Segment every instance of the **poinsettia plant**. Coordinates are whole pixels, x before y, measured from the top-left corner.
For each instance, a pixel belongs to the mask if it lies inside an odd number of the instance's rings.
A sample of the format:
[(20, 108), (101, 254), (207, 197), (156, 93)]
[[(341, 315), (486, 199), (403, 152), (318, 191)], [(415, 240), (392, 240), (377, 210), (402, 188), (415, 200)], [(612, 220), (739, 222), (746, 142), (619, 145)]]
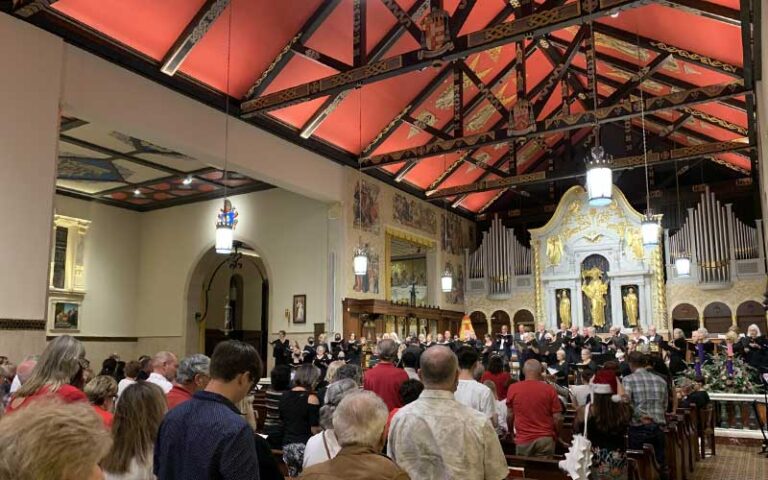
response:
[[(703, 389), (711, 393), (726, 393), (749, 394), (759, 393), (758, 385), (753, 380), (756, 374), (755, 370), (740, 358), (732, 358), (733, 375), (728, 375), (727, 360), (724, 356), (713, 357), (710, 363), (703, 364), (701, 371), (704, 378), (704, 384)], [(696, 381), (696, 372), (690, 367), (685, 374), (685, 378)]]

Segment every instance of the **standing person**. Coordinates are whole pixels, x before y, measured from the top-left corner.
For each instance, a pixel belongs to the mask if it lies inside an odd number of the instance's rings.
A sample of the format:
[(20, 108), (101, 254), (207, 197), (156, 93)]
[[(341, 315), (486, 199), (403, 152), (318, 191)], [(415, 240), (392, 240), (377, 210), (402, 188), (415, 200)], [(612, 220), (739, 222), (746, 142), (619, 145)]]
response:
[(291, 373), (291, 369), (286, 365), (279, 365), (274, 367), (270, 374), (270, 387), (265, 391), (266, 399), (266, 416), (263, 428), (263, 432), (267, 437), (267, 441), (272, 449), (278, 449), (282, 448), (283, 426), (280, 416), (279, 405), (282, 394), (290, 389)]
[(165, 397), (159, 387), (148, 382), (139, 382), (126, 389), (115, 410), (112, 432), (113, 445), (101, 464), (105, 474), (105, 480), (138, 480), (153, 479), (153, 454), (158, 431), (166, 411)]
[(307, 343), (304, 347), (302, 353), (302, 358), (305, 363), (312, 363), (316, 355), (316, 348), (315, 341), (314, 337), (311, 336), (307, 338)]
[(290, 354), (291, 353), (290, 342), (286, 337), (286, 333), (283, 329), (278, 332), (278, 338), (272, 342), (273, 348), (273, 356), (275, 365), (283, 365), (288, 363)]
[(663, 344), (665, 349), (668, 351), (669, 361), (669, 369), (672, 375), (677, 375), (687, 370), (686, 359), (688, 344), (685, 338), (684, 333), (681, 329), (677, 328), (673, 330), (673, 341), (670, 343)]
[(456, 401), (486, 415), (495, 429), (497, 422), (497, 418), (495, 408), (496, 402), (492, 390), (474, 379), (474, 371), (479, 363), (479, 356), (476, 350), (473, 348), (465, 346), (456, 351), (459, 368), (459, 381), (454, 396)]
[(293, 381), (293, 388), (282, 394), (279, 405), (280, 419), (283, 425), (283, 458), (288, 468), (290, 477), (296, 477), (301, 473), (305, 448), (307, 442), (312, 435), (320, 432), (319, 415), (320, 401), (314, 392), (320, 377), (321, 371), (313, 365), (303, 365), (297, 369)]
[(553, 368), (555, 371), (555, 380), (556, 384), (566, 388), (568, 388), (568, 379), (570, 368), (566, 360), (566, 353), (563, 349), (559, 349), (556, 353), (556, 362), (548, 368)]
[(390, 411), (395, 408), (402, 406), (401, 400), (399, 394), (399, 390), (402, 383), (409, 379), (408, 375), (404, 370), (396, 368), (394, 364), (397, 359), (397, 345), (392, 339), (383, 339), (378, 343), (379, 361), (374, 367), (366, 372), (364, 378), (364, 389), (372, 391), (381, 397), (388, 407)]
[(502, 448), (492, 424), (485, 415), (456, 401), (453, 394), (457, 388), (459, 371), (457, 358), (448, 348), (437, 346), (427, 350), (422, 356), (420, 375), (425, 387), (417, 400), (401, 408), (391, 421), (388, 438), (388, 455), (414, 479), (429, 479), (460, 478), (464, 480), (500, 480), (506, 478), (508, 469)]
[(492, 381), (496, 386), (497, 400), (504, 400), (506, 397), (508, 387), (511, 382), (511, 375), (503, 369), (503, 358), (498, 355), (492, 355), (488, 362), (488, 367), (481, 377), (481, 383), (485, 383), (487, 381)]
[(346, 394), (358, 390), (358, 386), (352, 379), (344, 379), (339, 381), (334, 382), (328, 386), (324, 399), (324, 403), (319, 412), (319, 424), (323, 431), (313, 435), (307, 442), (303, 459), (303, 468), (305, 469), (313, 465), (327, 461), (335, 457), (340, 449), (336, 436), (333, 429), (332, 420), (336, 408)]
[(421, 350), (417, 347), (413, 346), (408, 346), (403, 353), (401, 359), (402, 366), (409, 379), (414, 379), (418, 381), (419, 377), (417, 372), (419, 363), (419, 358), (421, 354)]
[(108, 375), (98, 375), (91, 380), (84, 388), (84, 392), (93, 406), (96, 413), (101, 417), (104, 424), (108, 429), (112, 427), (114, 406), (117, 395), (117, 383), (113, 377)]
[(169, 410), (191, 399), (194, 393), (205, 389), (210, 379), (210, 358), (201, 354), (195, 354), (183, 359), (178, 367), (175, 382), (172, 388), (166, 395), (167, 401), (167, 406)]
[(507, 325), (502, 325), (501, 332), (497, 335), (497, 339), (494, 346), (495, 351), (505, 359), (508, 359), (510, 356), (510, 352), (513, 342), (512, 335), (508, 331)]
[(734, 349), (736, 353), (744, 357), (745, 361), (756, 370), (758, 374), (768, 373), (768, 340), (761, 332), (759, 328), (756, 324), (751, 324), (748, 328), (745, 336), (740, 339), (738, 343), (734, 344)]
[(152, 359), (151, 363), (152, 371), (147, 379), (148, 382), (153, 383), (161, 387), (166, 395), (169, 393), (173, 386), (172, 382), (176, 377), (178, 365), (178, 360), (175, 354), (167, 351), (160, 351)]
[(88, 404), (83, 402), (64, 404), (60, 402), (39, 401), (29, 406), (27, 411), (21, 414), (5, 416), (0, 424), (0, 478), (18, 480), (103, 480), (103, 475), (99, 464), (112, 445), (109, 432)]
[(527, 360), (523, 367), (525, 380), (511, 385), (507, 392), (507, 405), (514, 418), (516, 455), (536, 457), (553, 455), (555, 451), (555, 444), (562, 421), (562, 407), (554, 387), (542, 381), (542, 364), (536, 360)]
[(360, 365), (361, 357), (361, 345), (360, 341), (357, 337), (355, 332), (351, 332), (348, 339), (347, 344), (347, 352), (345, 356), (347, 362), (356, 365)]
[(647, 370), (648, 363), (645, 355), (639, 352), (632, 352), (629, 356), (629, 365), (632, 373), (623, 379), (623, 385), (632, 405), (634, 410), (628, 433), (628, 444), (630, 449), (642, 449), (644, 443), (649, 443), (653, 445), (657, 461), (662, 468), (666, 468), (665, 455), (665, 435), (660, 427), (666, 423), (665, 412), (668, 400), (667, 382), (660, 376)]
[(346, 342), (343, 338), (341, 334), (336, 333), (333, 340), (330, 343), (330, 353), (333, 359), (339, 359), (341, 354), (341, 360), (345, 357), (346, 353), (341, 353), (347, 350)]
[(147, 355), (141, 355), (138, 359), (140, 366), (140, 370), (136, 380), (142, 380), (146, 381), (149, 377), (149, 376), (152, 371), (152, 358)]
[(587, 407), (580, 407), (577, 411), (575, 422), (574, 431), (579, 432), (584, 430), (585, 415), (587, 419), (587, 438), (592, 444), (592, 463), (590, 479), (595, 480), (612, 480), (627, 479), (626, 433), (632, 416), (632, 408), (626, 403), (621, 401), (613, 387), (601, 379), (596, 379), (591, 386), (592, 390), (591, 399)]
[(229, 340), (217, 344), (211, 357), (210, 372), (211, 379), (204, 391), (196, 392), (191, 399), (167, 413), (159, 429), (154, 456), (154, 472), (159, 480), (175, 480), (196, 479), (202, 476), (224, 480), (237, 479), (259, 479), (259, 470), (252, 430), (235, 405), (245, 397), (261, 376), (262, 363), (257, 351), (252, 345), (236, 340)]
[(82, 390), (84, 371), (88, 364), (85, 358), (85, 350), (81, 342), (73, 337), (66, 335), (58, 336), (48, 344), (31, 372), (29, 377), (16, 391), (6, 409), (5, 413), (9, 414), (39, 399), (52, 396), (66, 403), (81, 402), (87, 402), (88, 398)]
[(129, 361), (126, 365), (124, 370), (125, 374), (124, 378), (118, 382), (118, 392), (117, 394), (119, 399), (125, 389), (130, 385), (136, 382), (140, 369), (140, 364), (136, 361)]

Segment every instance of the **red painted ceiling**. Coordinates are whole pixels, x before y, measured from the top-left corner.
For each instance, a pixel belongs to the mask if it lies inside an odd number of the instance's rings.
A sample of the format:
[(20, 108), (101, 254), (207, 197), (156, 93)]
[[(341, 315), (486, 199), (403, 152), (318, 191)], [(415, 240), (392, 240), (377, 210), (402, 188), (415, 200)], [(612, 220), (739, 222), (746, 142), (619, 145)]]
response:
[[(235, 98), (242, 98), (323, 1), (319, 0), (234, 0), (189, 54), (179, 71)], [(206, 0), (60, 0), (52, 5), (59, 11), (159, 62)], [(431, 67), (371, 84), (349, 94), (314, 134), (315, 138), (357, 155), (440, 73)], [(623, 12), (616, 18), (603, 17), (599, 23), (622, 30), (633, 38), (638, 35), (736, 66), (742, 67), (741, 28), (687, 11), (660, 5), (650, 5)], [(304, 45), (344, 63), (352, 64), (352, 0), (343, 0)], [(658, 53), (597, 35), (598, 53), (619, 59), (633, 68), (629, 71), (598, 62), (598, 74), (622, 84), (657, 57)], [(441, 130), (452, 121), (452, 80), (449, 74), (436, 91), (410, 113), (413, 117)], [(263, 93), (273, 92), (336, 73), (333, 69), (296, 54)], [(659, 73), (694, 86), (728, 82), (734, 78), (687, 62), (680, 56), (662, 66)], [(513, 44), (469, 56), (465, 62), (485, 82), (495, 77), (516, 56)], [(422, 160), (403, 177), (402, 181), (424, 190), (434, 187), (435, 182), (458, 157), (457, 153)], [(398, 22), (380, 0), (363, 0), (367, 2), (367, 47), (369, 52)], [(674, 142), (689, 146), (706, 137), (718, 140), (732, 140), (743, 136), (694, 118), (685, 123), (686, 130), (669, 136)], [(375, 151), (377, 154), (433, 142), (432, 135), (404, 122)], [(478, 0), (460, 33), (465, 34), (485, 28), (507, 3), (503, 0)], [(272, 117), (299, 130), (326, 100), (322, 98), (270, 112)], [(502, 117), (485, 99), (464, 116), (465, 135), (485, 131)], [(744, 128), (747, 124), (746, 113), (722, 102), (699, 105), (695, 109)], [(496, 177), (466, 162), (444, 178), (440, 188)], [(544, 79), (554, 67), (538, 49), (526, 60), (528, 90)], [(507, 169), (507, 148), (483, 147), (473, 158)], [(514, 74), (492, 90), (508, 109), (517, 101)], [(548, 152), (532, 142), (518, 154), (518, 173)], [(499, 192), (487, 192), (466, 196), (460, 206), (474, 212), (481, 210)], [(384, 55), (389, 56), (420, 48), (418, 42), (406, 32)], [(561, 53), (574, 36), (577, 27), (555, 31), (551, 38)], [(748, 171), (750, 165), (747, 156), (723, 153), (718, 160)], [(648, 96), (672, 93), (671, 86), (648, 80), (641, 87)], [(539, 118), (544, 118), (560, 106), (561, 93), (558, 85)], [(464, 104), (479, 93), (477, 87), (465, 77)], [(738, 10), (740, 0), (708, 0), (712, 3)], [(656, 118), (672, 123), (681, 115), (677, 112), (661, 112)], [(579, 52), (572, 61), (575, 68), (586, 69), (585, 56)], [(445, 0), (445, 9), (452, 14), (460, 0)], [(397, 0), (406, 12), (417, 0)], [(600, 95), (610, 95), (615, 89), (601, 83)], [(649, 117), (645, 126), (652, 131), (662, 128)], [(551, 148), (561, 137), (555, 134), (545, 140)], [(402, 165), (386, 166), (385, 171), (394, 174)], [(585, 75), (575, 73), (584, 86), (589, 84)], [(571, 111), (583, 109), (576, 101)]]

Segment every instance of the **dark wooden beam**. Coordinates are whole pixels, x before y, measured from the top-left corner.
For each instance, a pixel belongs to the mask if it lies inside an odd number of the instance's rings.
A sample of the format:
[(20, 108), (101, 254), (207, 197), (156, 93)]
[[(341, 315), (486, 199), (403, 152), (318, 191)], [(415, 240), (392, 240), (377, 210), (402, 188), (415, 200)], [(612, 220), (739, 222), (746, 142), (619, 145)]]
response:
[(463, 86), (464, 82), (463, 77), (463, 73), (458, 61), (453, 64), (453, 136), (456, 138), (464, 136), (464, 123)]
[(13, 14), (22, 18), (28, 18), (48, 8), (58, 0), (9, 0), (10, 6), (7, 10), (13, 13)]
[[(405, 26), (398, 22), (377, 44), (369, 53), (369, 61), (375, 58), (379, 59), (398, 41), (407, 30)], [(417, 0), (407, 13), (412, 22), (416, 23), (422, 18), (428, 9), (429, 4), (429, 0)], [(420, 37), (417, 41), (420, 42)]]
[(163, 58), (160, 70), (167, 75), (171, 76), (175, 74), (194, 47), (205, 35), (210, 28), (229, 4), (231, 0), (206, 0), (190, 21)]
[[(454, 196), (460, 194), (465, 194), (496, 190), (502, 188), (551, 182), (582, 176), (586, 173), (581, 168), (581, 171), (551, 173), (544, 171), (464, 185), (426, 192), (429, 199), (435, 199)], [(747, 150), (755, 148), (747, 144), (739, 142), (717, 142), (693, 146), (677, 148), (658, 152), (649, 152), (647, 156), (648, 165), (656, 165), (722, 153)], [(644, 166), (646, 160), (642, 154), (613, 159), (613, 171), (636, 168)]]
[[(536, 128), (532, 134), (518, 135), (503, 128), (455, 139), (440, 141), (389, 153), (367, 157), (360, 165), (365, 169), (379, 167), (404, 161), (416, 160), (426, 157), (472, 148), (501, 143), (517, 138), (529, 139), (554, 133), (586, 127), (596, 124), (602, 124), (640, 116), (640, 99), (622, 101), (618, 104), (565, 116), (558, 116), (549, 120), (536, 122)], [(753, 93), (745, 89), (740, 81), (727, 84), (721, 84), (678, 92), (668, 95), (645, 99), (644, 112), (649, 113), (670, 109), (676, 109), (706, 103), (720, 99), (751, 94)]]
[(320, 126), (333, 112), (347, 96), (351, 90), (347, 90), (329, 98), (323, 104), (302, 127), (299, 133), (300, 138), (309, 139)]
[(477, 0), (461, 0), (458, 4), (451, 18), (450, 25), (450, 32), (454, 37), (458, 36), (472, 10), (475, 5)]
[(660, 0), (660, 3), (703, 17), (708, 18), (734, 26), (740, 26), (740, 14), (739, 10), (734, 9), (707, 1), (701, 0)]
[(509, 112), (496, 95), (491, 90), (463, 60), (458, 60), (457, 65), (462, 71), (477, 88), (481, 95), (496, 109), (498, 113), (504, 117), (509, 117)]
[[(684, 114), (672, 123), (664, 126), (664, 129), (656, 136), (649, 141), (646, 142), (646, 146), (647, 150), (653, 150), (653, 148), (661, 144), (664, 140), (684, 126), (693, 116), (689, 114)], [(633, 150), (635, 150), (642, 147), (642, 139), (640, 139), (633, 145)], [(653, 121), (656, 121), (655, 117)]]
[(353, 0), (353, 62), (355, 67), (364, 66), (367, 62), (367, 0)]
[(409, 115), (403, 116), (403, 122), (409, 124), (425, 133), (432, 135), (434, 137), (444, 139), (448, 139), (452, 138), (452, 136), (430, 125), (423, 121), (417, 119)]
[(506, 44), (521, 41), (531, 36), (538, 36), (601, 17), (621, 8), (628, 8), (642, 4), (645, 0), (611, 0), (600, 5), (593, 0), (581, 0), (544, 11), (540, 11), (528, 16), (481, 30), (464, 36), (456, 37), (446, 53), (435, 55), (427, 55), (420, 49), (371, 63), (344, 73), (330, 76), (256, 98), (244, 101), (241, 106), (241, 117), (247, 118), (262, 112), (280, 108), (337, 93), (357, 85), (375, 82), (413, 71), (431, 67), (436, 63), (446, 63), (463, 58), (475, 53)]
[(380, 0), (396, 19), (399, 25), (400, 25), (419, 43), (421, 43), (422, 37), (422, 31), (411, 14), (403, 10), (397, 2), (396, 0)]
[[(552, 71), (549, 75), (540, 95), (537, 97), (533, 104), (534, 115), (537, 119), (549, 100), (557, 85), (567, 73), (572, 61), (579, 49), (581, 43), (588, 32), (586, 27), (582, 26), (578, 31), (571, 43), (566, 49), (565, 53), (553, 67)], [(539, 40), (539, 44), (544, 43), (543, 47), (547, 48), (548, 39), (544, 38)]]
[(602, 106), (610, 105), (626, 97), (650, 77), (660, 69), (673, 57), (670, 53), (666, 55), (659, 55), (650, 63), (646, 66), (641, 68), (634, 77), (628, 81), (620, 88), (616, 90), (607, 98), (602, 102)]
[(271, 63), (246, 93), (245, 99), (249, 99), (261, 95), (287, 64), (294, 54), (292, 47), (296, 45), (307, 41), (334, 10), (341, 0), (324, 0), (323, 2), (308, 19), (296, 35), (292, 37)]
[(350, 70), (352, 66), (344, 62), (330, 56), (308, 47), (301, 43), (298, 42), (291, 47), (292, 52), (301, 56), (309, 60), (329, 68), (340, 72), (344, 72)]

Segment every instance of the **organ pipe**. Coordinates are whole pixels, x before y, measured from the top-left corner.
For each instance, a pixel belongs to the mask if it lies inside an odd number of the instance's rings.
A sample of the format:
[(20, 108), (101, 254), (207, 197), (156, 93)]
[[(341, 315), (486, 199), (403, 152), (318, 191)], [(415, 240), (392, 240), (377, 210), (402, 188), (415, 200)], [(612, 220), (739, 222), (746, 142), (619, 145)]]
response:
[(489, 294), (511, 294), (513, 287), (516, 283), (515, 276), (531, 275), (532, 260), (530, 248), (521, 245), (517, 240), (512, 229), (503, 226), (501, 219), (494, 218), (488, 231), (484, 232), (480, 247), (474, 252), (467, 254), (467, 269), (471, 279), (485, 278)]

